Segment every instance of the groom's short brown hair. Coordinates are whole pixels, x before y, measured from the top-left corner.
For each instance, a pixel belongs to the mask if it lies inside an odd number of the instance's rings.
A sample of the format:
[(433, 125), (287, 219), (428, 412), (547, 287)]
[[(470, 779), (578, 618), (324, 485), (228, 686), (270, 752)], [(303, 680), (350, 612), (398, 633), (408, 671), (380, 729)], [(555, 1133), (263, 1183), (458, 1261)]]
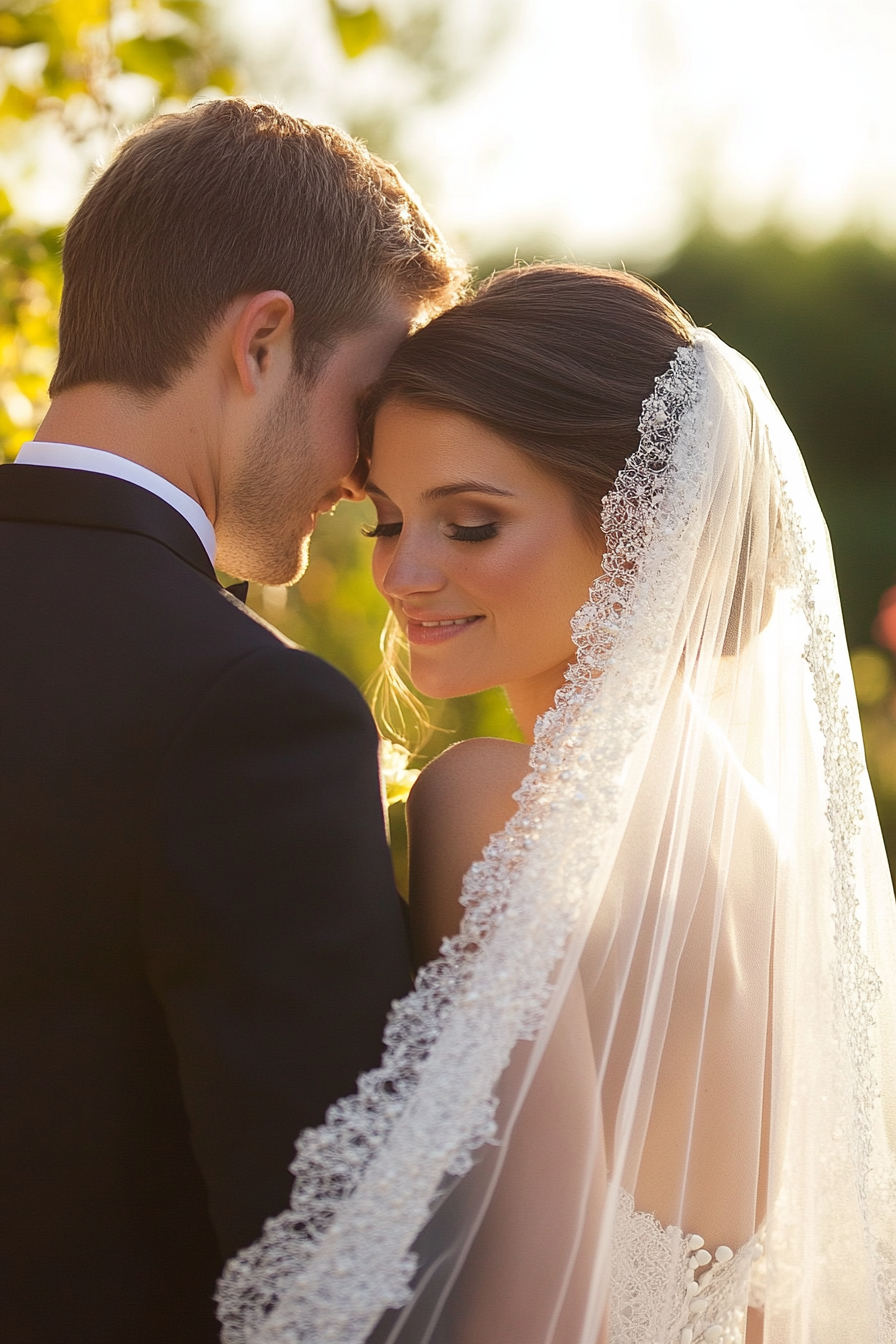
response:
[(204, 346), (211, 328), (235, 297), (272, 289), (285, 291), (296, 305), (296, 366), (309, 372), (334, 341), (371, 323), (391, 299), (409, 299), (431, 314), (450, 303), (465, 279), (463, 270), (398, 172), (339, 129), (304, 122), (268, 105), (229, 99), (205, 103), (186, 112), (158, 117), (126, 140), (87, 194), (68, 226), (63, 251), (64, 283), (59, 332), (60, 355), (50, 394), (90, 382), (120, 384), (145, 393), (166, 389)]

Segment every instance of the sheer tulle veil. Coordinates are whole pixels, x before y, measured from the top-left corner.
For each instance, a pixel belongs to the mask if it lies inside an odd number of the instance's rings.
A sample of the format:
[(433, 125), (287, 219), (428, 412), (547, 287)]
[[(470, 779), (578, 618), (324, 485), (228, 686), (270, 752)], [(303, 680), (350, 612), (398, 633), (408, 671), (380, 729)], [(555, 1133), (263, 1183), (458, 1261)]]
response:
[(225, 1344), (337, 1341), (345, 1344), (694, 1344), (698, 1341), (828, 1344), (896, 1342), (896, 909), (864, 761), (828, 537), (794, 440), (754, 368), (706, 331), (678, 351), (643, 408), (640, 443), (604, 503), (604, 568), (573, 624), (578, 654), (553, 709), (540, 720), (515, 816), (466, 876), (464, 925), (391, 1014), (382, 1064), (297, 1143), (293, 1205), (227, 1267), (219, 1289)]

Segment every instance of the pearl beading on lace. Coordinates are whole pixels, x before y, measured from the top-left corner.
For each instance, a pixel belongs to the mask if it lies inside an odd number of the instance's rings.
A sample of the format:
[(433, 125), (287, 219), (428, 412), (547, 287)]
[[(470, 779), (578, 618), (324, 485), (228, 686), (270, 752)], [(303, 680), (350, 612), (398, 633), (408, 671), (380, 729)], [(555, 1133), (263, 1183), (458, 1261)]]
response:
[(674, 1226), (663, 1227), (653, 1215), (635, 1209), (632, 1196), (622, 1189), (618, 1198), (614, 1238), (609, 1330), (609, 1344), (743, 1344), (746, 1326), (745, 1302), (764, 1251), (759, 1233), (736, 1252), (723, 1244), (712, 1254), (699, 1234), (687, 1235)]
[[(603, 572), (572, 624), (578, 655), (552, 709), (538, 722), (528, 775), (516, 796), (520, 809), (465, 877), (463, 899), (466, 911), (461, 932), (443, 944), (441, 956), (419, 973), (414, 992), (392, 1006), (381, 1067), (361, 1077), (356, 1094), (331, 1106), (324, 1125), (301, 1135), (292, 1169), (296, 1179), (290, 1209), (267, 1223), (260, 1239), (228, 1263), (218, 1289), (223, 1344), (363, 1343), (384, 1310), (407, 1302), (416, 1265), (411, 1249), (445, 1174), (462, 1175), (470, 1168), (474, 1151), (495, 1136), (496, 1086), (517, 1041), (536, 1036), (552, 995), (552, 974), (582, 913), (602, 841), (614, 821), (623, 767), (648, 718), (653, 698), (648, 684), (635, 690), (615, 669), (613, 653), (623, 639), (633, 659), (642, 647), (646, 659), (668, 646), (675, 617), (671, 578), (684, 536), (691, 527), (707, 451), (696, 431), (707, 369), (700, 348), (682, 347), (644, 405), (638, 446), (606, 499), (602, 521), (607, 541)], [(594, 841), (570, 858), (549, 843), (536, 846), (568, 807), (580, 807)], [(586, 780), (577, 748), (584, 734), (592, 740), (597, 701), (614, 728), (591, 758)], [(636, 623), (630, 609), (639, 585), (647, 580), (653, 595), (651, 623)]]
[(682, 1324), (683, 1312), (673, 1328), (681, 1327), (677, 1344), (695, 1344), (699, 1341), (706, 1341), (711, 1344), (721, 1340), (724, 1334), (728, 1333), (722, 1323), (713, 1319), (716, 1313), (712, 1310), (714, 1294), (710, 1297), (710, 1290), (717, 1285), (720, 1269), (734, 1260), (734, 1252), (725, 1245), (718, 1247), (714, 1255), (704, 1249), (704, 1239), (696, 1234), (686, 1238), (686, 1248), (693, 1253), (688, 1258), (685, 1274), (685, 1290), (687, 1297), (685, 1308), (689, 1319), (686, 1324)]

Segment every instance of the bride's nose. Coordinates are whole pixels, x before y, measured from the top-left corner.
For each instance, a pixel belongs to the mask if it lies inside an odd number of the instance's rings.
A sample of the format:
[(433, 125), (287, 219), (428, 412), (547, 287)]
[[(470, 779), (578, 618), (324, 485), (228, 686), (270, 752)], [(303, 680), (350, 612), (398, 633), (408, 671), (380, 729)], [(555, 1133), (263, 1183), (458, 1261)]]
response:
[(382, 580), (382, 591), (387, 598), (400, 600), (418, 593), (431, 593), (439, 591), (445, 585), (445, 577), (442, 571), (428, 558), (424, 547), (414, 544), (413, 540), (402, 535), (398, 541)]

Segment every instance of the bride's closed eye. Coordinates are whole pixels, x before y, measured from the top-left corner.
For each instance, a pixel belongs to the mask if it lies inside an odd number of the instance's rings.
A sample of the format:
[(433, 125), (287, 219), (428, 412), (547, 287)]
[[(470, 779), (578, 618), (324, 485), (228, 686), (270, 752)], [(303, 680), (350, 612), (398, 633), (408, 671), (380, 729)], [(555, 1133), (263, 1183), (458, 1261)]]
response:
[(475, 526), (451, 525), (451, 540), (467, 542), (480, 542), (494, 538), (497, 534), (498, 528), (496, 523), (487, 523)]

